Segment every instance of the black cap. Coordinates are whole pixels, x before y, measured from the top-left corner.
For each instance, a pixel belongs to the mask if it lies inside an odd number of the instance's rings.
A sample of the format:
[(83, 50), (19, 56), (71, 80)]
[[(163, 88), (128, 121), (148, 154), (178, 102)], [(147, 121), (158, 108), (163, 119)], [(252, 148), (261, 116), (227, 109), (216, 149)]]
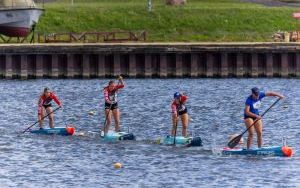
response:
[(252, 93), (253, 94), (257, 96), (258, 96), (260, 92), (258, 88), (256, 87), (255, 87), (251, 89)]

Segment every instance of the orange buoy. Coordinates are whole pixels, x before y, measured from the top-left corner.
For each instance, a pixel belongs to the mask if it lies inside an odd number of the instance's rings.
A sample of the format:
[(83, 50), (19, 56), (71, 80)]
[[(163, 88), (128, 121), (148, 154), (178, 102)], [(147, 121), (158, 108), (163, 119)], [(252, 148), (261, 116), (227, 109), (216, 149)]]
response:
[(122, 164), (117, 162), (117, 163), (114, 164), (114, 166), (117, 170), (118, 169), (122, 168)]
[(73, 135), (75, 131), (75, 128), (73, 127), (68, 127), (70, 126), (66, 127), (66, 132), (67, 130), (68, 135)]
[(293, 152), (293, 149), (291, 147), (283, 146), (282, 148), (282, 152), (283, 152), (285, 156), (289, 157), (292, 156)]

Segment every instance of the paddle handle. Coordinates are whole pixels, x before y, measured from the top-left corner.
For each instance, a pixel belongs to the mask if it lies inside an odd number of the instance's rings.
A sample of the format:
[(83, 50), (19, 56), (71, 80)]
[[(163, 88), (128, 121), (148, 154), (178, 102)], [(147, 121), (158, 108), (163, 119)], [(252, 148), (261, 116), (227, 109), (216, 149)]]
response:
[[(282, 99), (280, 98), (278, 98), (265, 112), (260, 116), (262, 117), (275, 105)], [(242, 135), (248, 131), (251, 127), (257, 123), (260, 119), (256, 119), (245, 131), (240, 135)]]
[[(42, 117), (42, 119), (43, 119), (47, 117), (51, 114), (55, 112), (56, 111), (62, 107), (60, 106), (58, 107), (51, 112), (46, 115), (47, 116)], [(33, 124), (24, 130), (22, 133), (24, 133), (28, 130), (39, 122), (39, 120), (37, 121)]]

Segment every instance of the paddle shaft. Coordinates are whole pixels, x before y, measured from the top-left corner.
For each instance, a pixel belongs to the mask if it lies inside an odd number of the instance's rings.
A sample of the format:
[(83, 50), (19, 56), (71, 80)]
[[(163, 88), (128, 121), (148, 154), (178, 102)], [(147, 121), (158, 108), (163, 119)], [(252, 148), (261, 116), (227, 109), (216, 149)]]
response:
[[(42, 117), (42, 119), (40, 120), (42, 120), (47, 117), (51, 114), (55, 112), (56, 111), (61, 108), (60, 106), (58, 107), (51, 112), (46, 115), (47, 116)], [(39, 122), (39, 120), (37, 121), (33, 124), (24, 130), (22, 133), (24, 133), (28, 130)]]
[[(277, 104), (281, 99), (282, 98), (278, 98), (264, 113), (260, 116), (263, 117), (275, 104), (276, 106), (276, 102)], [(260, 119), (256, 119), (242, 134), (241, 135), (245, 134), (251, 127), (257, 123)]]
[(176, 138), (177, 132), (178, 118), (179, 112), (177, 108), (177, 115), (175, 123), (175, 127), (174, 138), (173, 145), (176, 145)]

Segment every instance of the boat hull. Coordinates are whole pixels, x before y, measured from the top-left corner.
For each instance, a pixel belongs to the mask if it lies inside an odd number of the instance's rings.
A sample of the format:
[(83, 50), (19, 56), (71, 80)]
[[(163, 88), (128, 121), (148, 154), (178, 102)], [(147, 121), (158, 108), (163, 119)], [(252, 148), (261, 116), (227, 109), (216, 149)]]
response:
[(30, 132), (35, 134), (50, 135), (56, 135), (69, 136), (74, 134), (75, 130), (75, 128), (71, 127), (57, 127), (55, 128), (46, 128), (34, 130), (31, 130)]
[[(202, 146), (202, 139), (199, 137), (190, 137), (176, 136), (175, 143), (175, 145), (188, 146), (188, 147), (191, 146)], [(174, 136), (171, 136), (169, 135), (164, 138), (163, 143), (165, 145), (174, 145)]]
[(135, 136), (132, 134), (134, 133), (120, 132), (109, 131), (105, 136), (102, 136), (103, 140), (110, 142), (115, 142), (123, 140), (135, 140)]
[(283, 146), (271, 146), (269, 147), (265, 147), (253, 149), (248, 150), (246, 149), (237, 149), (223, 148), (221, 151), (223, 156), (224, 155), (243, 155), (262, 156), (275, 156), (286, 157), (290, 157), (293, 153), (293, 151), (291, 147)]
[(0, 34), (2, 34), (11, 37), (26, 37), (31, 31), (32, 26), (38, 23), (39, 18), (42, 14), (44, 10), (43, 9), (35, 8), (1, 8), (0, 11)]

